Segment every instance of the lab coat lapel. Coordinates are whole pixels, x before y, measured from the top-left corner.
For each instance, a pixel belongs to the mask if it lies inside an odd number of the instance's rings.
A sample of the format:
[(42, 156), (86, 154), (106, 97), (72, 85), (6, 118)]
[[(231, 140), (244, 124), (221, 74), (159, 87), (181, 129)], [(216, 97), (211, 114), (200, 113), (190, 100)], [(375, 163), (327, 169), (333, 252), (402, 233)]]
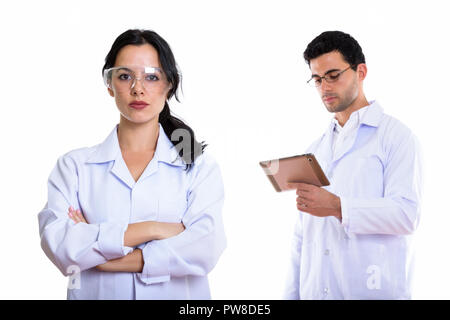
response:
[(343, 145), (342, 146), (338, 151), (337, 149), (336, 155), (333, 160), (334, 163), (340, 159), (352, 149), (353, 145), (354, 145), (360, 129), (360, 127), (358, 127), (358, 128), (352, 135), (347, 137), (344, 141)]
[(337, 150), (335, 158), (333, 159), (333, 163), (339, 160), (351, 150), (352, 150), (358, 138), (360, 138), (357, 144), (364, 143), (365, 139), (365, 132), (364, 127), (368, 126), (371, 127), (378, 127), (379, 124), (383, 115), (383, 110), (379, 104), (375, 101), (373, 101), (368, 108), (364, 116), (361, 120), (357, 130), (350, 136), (346, 138), (340, 150)]
[(334, 126), (334, 123), (331, 123), (328, 128), (328, 129), (324, 135), (319, 149), (315, 155), (321, 167), (326, 174), (331, 166), (332, 158), (332, 142)]
[(152, 159), (148, 164), (144, 171), (140, 177), (139, 180), (142, 180), (150, 176), (156, 172), (158, 171), (158, 169), (159, 165), (157, 152), (156, 151)]
[(184, 166), (183, 162), (178, 158), (178, 153), (166, 134), (161, 124), (160, 125), (159, 132), (156, 149), (154, 155), (152, 159), (142, 174), (139, 180), (143, 180), (157, 172), (160, 166), (160, 162), (164, 162), (169, 164), (173, 166)]
[(110, 172), (130, 188), (133, 188), (135, 182), (124, 161), (121, 152), (118, 140), (117, 131), (117, 124), (113, 130), (105, 140), (104, 142), (97, 146), (96, 150), (88, 157), (86, 163), (97, 164), (113, 162)]
[(124, 183), (131, 189), (134, 187), (135, 183), (136, 183), (129, 170), (121, 154), (121, 152), (119, 152), (119, 153), (114, 161), (114, 165), (111, 169), (111, 173), (112, 173), (119, 179)]

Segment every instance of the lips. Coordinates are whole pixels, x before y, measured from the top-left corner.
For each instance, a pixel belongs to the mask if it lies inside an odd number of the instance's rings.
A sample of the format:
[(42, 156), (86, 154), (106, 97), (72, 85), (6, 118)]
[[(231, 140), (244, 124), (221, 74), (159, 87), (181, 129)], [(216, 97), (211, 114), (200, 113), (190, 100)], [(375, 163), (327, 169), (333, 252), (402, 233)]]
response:
[(147, 106), (149, 105), (146, 102), (142, 101), (134, 101), (130, 103), (129, 106), (134, 109), (143, 109)]
[(326, 96), (322, 99), (326, 102), (329, 103), (333, 101), (335, 98), (336, 100), (336, 96)]

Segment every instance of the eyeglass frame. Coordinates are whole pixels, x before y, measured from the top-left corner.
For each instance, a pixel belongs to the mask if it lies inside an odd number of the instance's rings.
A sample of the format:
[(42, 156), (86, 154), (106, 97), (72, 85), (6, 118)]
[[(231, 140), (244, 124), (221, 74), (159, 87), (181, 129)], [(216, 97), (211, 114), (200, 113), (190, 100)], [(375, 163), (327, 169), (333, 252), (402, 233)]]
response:
[[(134, 73), (134, 71), (129, 67), (135, 67), (133, 66), (119, 66), (115, 67), (112, 67), (104, 70), (103, 75), (104, 84), (108, 87), (106, 88), (113, 89), (110, 87), (110, 83), (109, 85), (108, 80), (111, 80), (111, 78), (108, 79), (107, 75), (110, 71), (123, 69), (127, 69)], [(143, 68), (153, 68), (153, 69), (158, 71), (162, 74), (164, 74), (163, 70), (161, 68), (157, 67), (148, 66)], [(143, 79), (136, 77), (135, 78), (135, 79), (130, 87), (130, 89), (134, 88), (135, 85), (137, 80), (141, 81)]]
[(317, 78), (319, 78), (314, 81), (320, 81), (319, 85), (314, 85), (313, 87), (319, 88), (322, 84), (322, 79), (324, 79), (327, 83), (332, 83), (337, 82), (342, 74), (346, 71), (354, 66), (355, 65), (349, 65), (349, 67), (337, 73), (334, 80), (333, 78), (331, 82), (329, 82), (330, 78), (327, 78), (327, 77), (329, 73), (334, 71), (335, 70), (331, 70), (327, 72), (324, 76), (318, 76), (320, 75), (314, 76), (312, 76), (307, 82), (308, 86), (309, 84), (309, 82), (314, 79)]

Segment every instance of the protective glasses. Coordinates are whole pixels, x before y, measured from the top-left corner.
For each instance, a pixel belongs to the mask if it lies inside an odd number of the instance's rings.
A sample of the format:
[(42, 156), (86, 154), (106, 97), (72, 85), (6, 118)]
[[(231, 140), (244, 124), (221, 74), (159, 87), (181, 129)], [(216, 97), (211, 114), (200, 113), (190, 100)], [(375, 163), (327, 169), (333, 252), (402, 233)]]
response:
[(322, 77), (317, 75), (310, 77), (312, 78), (307, 81), (307, 84), (313, 87), (320, 87), (322, 83), (322, 79), (324, 79), (327, 83), (331, 83), (335, 82), (339, 79), (340, 75), (352, 67), (353, 66), (350, 66), (345, 69), (341, 71), (338, 70), (334, 70), (329, 72), (323, 76)]
[(104, 70), (103, 76), (105, 85), (110, 89), (116, 92), (129, 92), (135, 88), (137, 81), (139, 81), (143, 90), (149, 93), (161, 93), (169, 88), (169, 83), (163, 71), (159, 67), (141, 66), (119, 66)]

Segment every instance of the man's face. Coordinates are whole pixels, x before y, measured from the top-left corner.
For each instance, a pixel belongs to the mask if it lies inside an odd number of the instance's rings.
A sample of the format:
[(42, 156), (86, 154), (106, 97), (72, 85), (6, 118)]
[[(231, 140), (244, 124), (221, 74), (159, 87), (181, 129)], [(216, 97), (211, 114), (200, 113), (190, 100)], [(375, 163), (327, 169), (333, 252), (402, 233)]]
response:
[(344, 59), (341, 53), (337, 51), (333, 51), (322, 55), (310, 61), (310, 67), (313, 79), (327, 75), (332, 77), (342, 71), (348, 68), (349, 69), (341, 73), (334, 82), (330, 83), (323, 79), (320, 86), (317, 88), (322, 100), (328, 111), (333, 113), (345, 111), (358, 97), (359, 89), (359, 83), (357, 74)]

